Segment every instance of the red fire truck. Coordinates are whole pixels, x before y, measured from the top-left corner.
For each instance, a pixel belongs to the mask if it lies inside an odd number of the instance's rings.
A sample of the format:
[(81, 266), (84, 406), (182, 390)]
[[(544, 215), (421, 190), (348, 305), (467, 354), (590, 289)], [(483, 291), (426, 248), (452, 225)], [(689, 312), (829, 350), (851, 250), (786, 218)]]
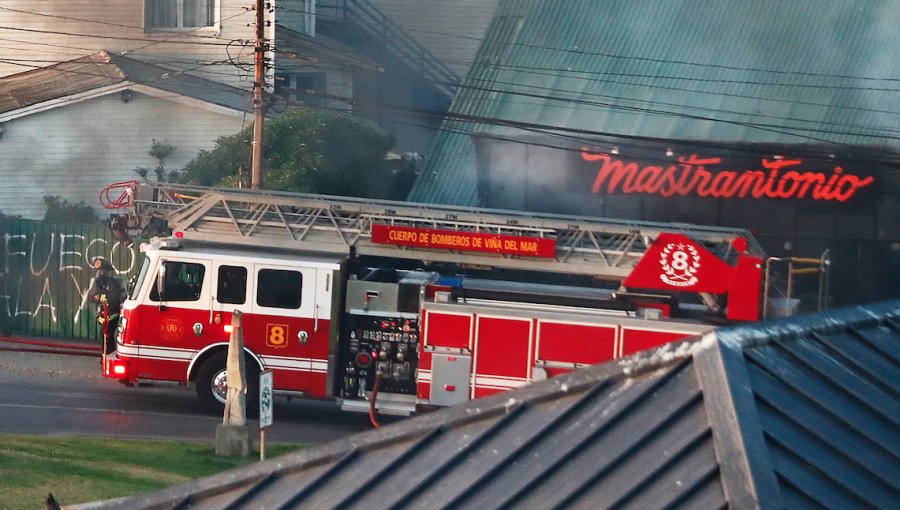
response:
[(737, 229), (602, 219), (273, 192), (128, 182), (105, 190), (107, 205), (125, 209), (110, 222), (123, 238), (130, 232), (165, 226), (168, 236), (143, 244), (144, 261), (123, 307), (116, 352), (105, 360), (104, 375), (130, 385), (163, 381), (195, 386), (200, 401), (209, 409), (219, 409), (225, 398), (225, 359), (233, 312), (241, 311), (250, 397), (261, 370), (272, 370), (276, 394), (336, 400), (344, 409), (408, 415), (420, 406), (444, 406), (495, 393), (586, 365), (598, 363), (703, 332), (726, 321), (759, 319), (765, 254), (749, 232)]

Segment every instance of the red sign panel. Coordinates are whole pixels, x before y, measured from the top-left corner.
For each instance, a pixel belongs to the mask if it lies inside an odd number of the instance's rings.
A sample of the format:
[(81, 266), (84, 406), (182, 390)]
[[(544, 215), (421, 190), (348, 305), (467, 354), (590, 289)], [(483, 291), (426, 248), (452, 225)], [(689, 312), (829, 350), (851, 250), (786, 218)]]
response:
[(661, 233), (624, 282), (625, 287), (695, 292), (705, 292), (718, 294), (727, 292), (731, 282), (732, 267), (697, 243), (682, 234)]
[(445, 230), (383, 225), (374, 224), (372, 228), (372, 241), (376, 243), (464, 251), (472, 251), (513, 255), (551, 258), (555, 256), (556, 247), (554, 239), (473, 232), (461, 232)]

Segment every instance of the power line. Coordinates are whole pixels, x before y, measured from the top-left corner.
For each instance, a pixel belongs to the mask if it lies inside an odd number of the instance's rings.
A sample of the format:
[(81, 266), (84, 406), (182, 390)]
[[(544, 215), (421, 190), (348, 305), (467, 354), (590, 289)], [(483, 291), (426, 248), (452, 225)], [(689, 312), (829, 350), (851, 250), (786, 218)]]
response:
[[(69, 32), (55, 31), (4, 26), (0, 26), (0, 30), (6, 30), (29, 33), (80, 37), (88, 39), (107, 39), (129, 41), (147, 42), (147, 38), (135, 37), (130, 37), (122, 35), (107, 35), (89, 34)], [(190, 42), (173, 40), (178, 37), (183, 37), (187, 34), (176, 33), (176, 35), (166, 39), (161, 39), (157, 41), (153, 41), (150, 45), (170, 43), (177, 44), (187, 44), (204, 46), (222, 46), (227, 43), (219, 42), (189, 41)], [(209, 39), (215, 39), (214, 36), (191, 34), (194, 37)]]
[[(808, 130), (800, 127), (776, 129), (776, 126), (771, 123), (731, 121), (664, 110), (657, 108), (644, 108), (610, 103), (592, 102), (576, 97), (554, 97), (547, 94), (533, 94), (495, 88), (485, 88), (484, 91), (490, 93), (510, 94), (516, 96), (537, 98), (546, 101), (553, 101), (565, 104), (586, 105), (644, 114), (672, 116), (714, 122), (728, 122), (745, 127), (757, 129), (770, 130), (783, 134), (790, 134), (798, 137), (796, 130)], [(789, 73), (764, 69), (744, 68), (736, 66), (724, 66), (682, 61), (674, 61), (625, 56), (596, 52), (586, 52), (578, 49), (575, 53), (581, 54), (600, 55), (612, 58), (630, 59), (640, 61), (653, 61), (686, 65), (709, 67), (718, 69), (722, 68), (750, 70), (758, 72), (767, 72), (805, 76), (823, 76), (832, 77), (844, 75), (832, 75), (817, 73)], [(546, 73), (553, 70), (552, 68), (536, 68), (505, 66), (509, 69), (514, 69), (535, 74)], [(823, 134), (839, 134), (855, 136), (878, 136), (844, 131), (828, 130), (818, 130)], [(574, 50), (532, 45), (523, 45), (515, 43), (517, 45), (536, 48), (541, 48), (552, 51), (564, 51), (570, 52)], [(802, 119), (783, 117), (779, 119), (799, 122), (821, 124), (821, 122)], [(626, 73), (619, 73), (620, 77), (628, 76), (633, 77), (656, 78), (673, 78), (647, 75), (630, 75)], [(97, 36), (59, 32), (37, 31), (43, 33), (57, 33), (63, 35), (71, 35), (96, 38)], [(668, 107), (677, 107), (677, 105), (659, 102), (643, 101), (647, 104)], [(738, 115), (760, 117), (754, 114), (733, 111), (728, 113)], [(630, 84), (636, 86), (646, 86), (654, 88), (667, 88), (643, 83), (639, 84)], [(63, 19), (91, 22), (90, 20), (59, 16)], [(143, 41), (146, 39), (133, 39), (111, 36), (106, 38)], [(829, 142), (824, 139), (815, 137), (808, 137), (810, 141)], [(227, 61), (234, 65), (239, 65), (231, 56)], [(230, 41), (225, 44), (226, 49), (236, 41)], [(687, 89), (681, 89), (674, 87), (667, 87), (676, 90), (687, 91)], [(573, 94), (584, 94), (573, 91), (562, 91)], [(860, 126), (861, 129), (874, 129), (869, 126)], [(477, 88), (470, 85), (463, 85), (464, 88)], [(183, 33), (178, 33), (173, 37), (182, 37)], [(863, 77), (862, 79), (876, 80), (876, 78)], [(703, 91), (699, 93), (711, 93), (716, 94), (717, 92)], [(154, 41), (153, 44), (171, 41)], [(720, 110), (704, 109), (707, 111), (716, 112)], [(881, 138), (893, 139), (889, 135)], [(767, 116), (772, 119), (780, 118), (772, 116)], [(573, 71), (577, 73), (583, 73), (583, 71)], [(115, 26), (127, 26), (121, 25), (109, 24)], [(690, 91), (696, 94), (700, 91)], [(744, 83), (736, 80), (735, 83)], [(843, 76), (849, 78), (857, 78), (855, 77)], [(507, 83), (504, 85), (516, 85)], [(547, 88), (548, 92), (553, 89)], [(675, 77), (687, 79), (683, 77)]]
[[(647, 74), (615, 73), (592, 71), (578, 71), (567, 69), (514, 66), (497, 66), (535, 74), (561, 72), (599, 76), (614, 76), (632, 78), (647, 78), (671, 80), (698, 81), (706, 83), (728, 83), (745, 85), (749, 84), (792, 87), (829, 88), (845, 90), (900, 91), (900, 89), (869, 87), (851, 87), (844, 85), (791, 84), (759, 81), (727, 80), (677, 76), (668, 76)], [(630, 59), (641, 61), (662, 62), (675, 64), (738, 70), (797, 76), (810, 76), (859, 80), (876, 80), (900, 82), (900, 79), (864, 77), (834, 74), (785, 71), (735, 66), (728, 66), (682, 61), (676, 61), (617, 55), (597, 52), (587, 52), (583, 50), (561, 49), (548, 46), (528, 45), (513, 42), (513, 45), (552, 51), (562, 51), (581, 54), (600, 55), (611, 58)], [(66, 16), (52, 15), (7, 8), (0, 8), (8, 11), (89, 23), (97, 23), (116, 27), (135, 28), (143, 28), (129, 25), (116, 24)], [(92, 35), (58, 32), (40, 31), (46, 33), (87, 37), (103, 37)], [(279, 7), (278, 10), (307, 14), (307, 11)], [(127, 38), (116, 36), (105, 36), (114, 39), (143, 41), (143, 38)], [(191, 34), (179, 32), (173, 38)], [(161, 40), (150, 43), (157, 44), (172, 40)], [(694, 90), (698, 93), (714, 93), (714, 92)], [(632, 85), (652, 86), (645, 83)], [(612, 80), (606, 80), (615, 83), (619, 83)]]
[[(518, 98), (533, 98), (541, 101), (540, 106), (546, 107), (548, 103), (557, 103), (563, 107), (570, 105), (579, 107), (590, 106), (623, 112), (653, 115), (661, 115), (692, 120), (729, 124), (781, 134), (786, 134), (818, 142), (835, 143), (830, 140), (804, 133), (818, 133), (822, 135), (835, 135), (896, 140), (900, 138), (891, 134), (900, 132), (894, 129), (877, 126), (855, 126), (824, 121), (782, 116), (765, 116), (758, 114), (701, 107), (695, 108), (687, 104), (682, 105), (641, 99), (633, 99), (620, 96), (608, 96), (563, 89), (520, 84), (489, 79), (485, 81), (491, 86), (477, 86), (478, 79), (471, 78), (458, 87), (462, 90), (456, 97), (457, 102), (474, 101), (480, 105), (484, 103), (472, 98), (471, 94), (480, 93), (485, 96), (490, 95), (506, 95)], [(694, 112), (699, 110), (714, 113), (724, 113), (756, 119), (765, 118), (801, 123), (813, 124), (813, 126), (793, 126), (776, 123), (757, 122), (700, 115)], [(688, 109), (690, 112), (683, 112), (623, 104), (614, 101), (626, 101), (639, 104)], [(513, 90), (517, 87), (525, 87), (539, 90), (544, 93)], [(606, 102), (593, 100), (594, 97), (611, 100)], [(857, 128), (863, 131), (850, 131), (846, 128)], [(831, 129), (826, 126), (840, 127), (845, 129)], [(882, 113), (894, 114), (896, 112), (878, 111)], [(501, 86), (510, 86), (508, 90)]]
[(29, 11), (5, 7), (0, 7), (0, 11), (4, 11), (38, 17), (57, 19), (68, 21), (72, 21), (95, 24), (119, 28), (140, 29), (144, 28), (141, 26), (127, 25), (89, 19), (72, 17), (60, 15), (54, 15), (33, 11)]
[[(900, 82), (900, 78), (850, 75), (839, 73), (830, 73), (806, 71), (789, 71), (757, 67), (709, 63), (684, 60), (663, 59), (631, 55), (623, 55), (612, 53), (592, 50), (565, 48), (560, 47), (519, 42), (511, 42), (506, 46), (570, 54), (575, 54), (583, 56), (592, 56), (624, 61), (686, 66), (715, 70), (744, 71), (777, 75), (811, 77), (833, 79), (847, 79), (865, 81), (875, 81)], [(480, 43), (484, 39), (450, 33), (417, 29), (405, 27), (404, 30), (423, 34), (436, 35), (449, 38), (465, 39)], [(461, 62), (465, 64), (474, 65), (475, 61)]]
[[(448, 113), (428, 109), (407, 107), (402, 105), (381, 103), (379, 105), (393, 112), (421, 118), (444, 119), (443, 124), (436, 130), (441, 132), (456, 133), (490, 139), (498, 139), (527, 145), (544, 146), (543, 142), (523, 139), (490, 131), (483, 130), (478, 126), (497, 126), (567, 141), (571, 143), (591, 144), (604, 143), (624, 148), (631, 142), (636, 148), (649, 143), (657, 145), (677, 145), (682, 144), (708, 148), (758, 154), (759, 148), (735, 146), (735, 142), (662, 139), (638, 135), (626, 135), (614, 132), (576, 128), (511, 120), (452, 112)], [(900, 161), (900, 155), (895, 152), (870, 146), (866, 151), (884, 155), (883, 157), (849, 158), (853, 162), (897, 165)], [(322, 94), (309, 94), (310, 97), (338, 101), (351, 106), (361, 106), (374, 104), (361, 102), (347, 97)], [(814, 138), (807, 140), (825, 144), (833, 151), (842, 148), (849, 151), (857, 152), (858, 146)], [(346, 112), (346, 110), (324, 107), (315, 107), (319, 109)], [(581, 150), (566, 146), (566, 150)], [(464, 131), (460, 126), (471, 126)], [(563, 148), (554, 144), (553, 148)]]
[[(577, 133), (582, 135), (615, 137), (620, 136), (614, 133), (589, 130), (581, 130), (557, 126), (536, 124), (502, 119), (464, 115), (457, 112), (446, 116), (449, 119), (459, 121), (465, 120), (474, 124), (481, 124), (516, 128), (527, 130), (540, 129), (546, 131), (551, 130), (560, 132)], [(658, 114), (691, 118), (697, 120), (729, 123), (777, 133), (799, 136), (796, 132), (776, 128), (771, 125), (759, 123), (740, 122), (664, 111), (656, 111), (644, 108), (633, 108), (636, 112), (644, 114)], [(518, 93), (527, 97), (537, 97), (543, 100), (556, 100), (574, 103), (579, 103), (571, 99), (551, 97), (546, 95), (528, 94)], [(189, 69), (168, 72), (187, 73), (198, 70), (204, 67), (224, 63), (220, 61)], [(829, 140), (823, 138), (806, 135), (802, 138), (824, 143), (834, 143)], [(418, 110), (418, 115), (426, 114), (433, 117), (441, 116), (443, 112)], [(859, 136), (866, 136), (865, 134), (818, 130), (826, 134), (830, 133), (851, 134)], [(387, 108), (398, 111), (405, 110), (397, 105), (381, 105)], [(355, 102), (351, 99), (344, 97), (340, 98), (332, 98), (351, 104)], [(622, 106), (613, 104), (605, 104), (604, 106), (612, 108), (623, 108)], [(81, 71), (61, 70), (62, 72), (92, 74)], [(483, 88), (482, 91), (493, 92), (496, 90)], [(155, 80), (151, 78), (144, 82), (148, 84)], [(899, 138), (879, 135), (879, 138)], [(410, 113), (411, 109), (405, 109), (406, 113)], [(809, 131), (806, 127), (802, 129)]]
[[(631, 106), (617, 102), (603, 102), (591, 99), (596, 98), (630, 103), (650, 105), (695, 111), (703, 111), (747, 117), (821, 125), (854, 128), (865, 130), (900, 134), (900, 130), (878, 126), (856, 126), (822, 120), (810, 120), (796, 117), (778, 116), (712, 108), (701, 106), (665, 102), (599, 94), (589, 94), (579, 91), (529, 85), (523, 87), (539, 90), (546, 93), (517, 91), (512, 89), (481, 87), (465, 84), (461, 88), (471, 90), (479, 90), (518, 97), (533, 98), (548, 102), (563, 103), (559, 108), (565, 108), (568, 103), (584, 106), (592, 106), (598, 109), (626, 111), (641, 113), (679, 117), (689, 115), (677, 111), (653, 109), (639, 106)], [(850, 136), (883, 137), (878, 134), (867, 134), (842, 130), (831, 133)], [(488, 83), (521, 88), (522, 84), (493, 80)], [(846, 107), (850, 109), (878, 113), (897, 114), (899, 113), (880, 110)], [(794, 129), (802, 130), (819, 129), (798, 126)], [(716, 121), (724, 120), (717, 118), (706, 118), (703, 120)], [(503, 103), (517, 103), (513, 100), (505, 99)], [(543, 108), (549, 107), (544, 103), (538, 103)], [(823, 108), (829, 105), (820, 104)]]
[[(469, 122), (473, 124), (491, 125), (526, 130), (540, 130), (546, 132), (550, 131), (596, 137), (601, 136), (627, 138), (614, 133), (538, 124), (502, 119), (452, 113), (445, 117), (450, 120)], [(695, 115), (675, 113), (666, 111), (656, 111), (645, 108), (631, 108), (636, 112), (644, 114), (657, 114), (684, 117), (706, 121), (730, 123), (746, 127), (795, 136), (801, 136), (808, 140), (825, 143), (835, 143), (821, 137), (805, 136), (799, 135), (795, 132), (783, 129), (778, 129), (772, 125), (757, 123), (731, 121)], [(560, 98), (536, 94), (516, 93), (525, 97), (534, 97), (544, 100), (556, 100), (574, 104), (587, 104), (586, 100), (577, 101), (570, 98)], [(224, 63), (226, 61), (219, 61), (188, 69), (168, 72), (189, 73), (205, 67)], [(443, 112), (420, 110), (416, 110), (417, 115), (427, 115), (433, 118), (442, 116)], [(400, 107), (399, 105), (380, 105), (386, 108), (409, 113), (412, 109)], [(867, 136), (864, 134), (818, 130), (826, 134), (830, 133), (851, 134), (859, 136)], [(351, 98), (332, 98), (351, 104), (355, 103)], [(619, 104), (603, 104), (602, 106), (612, 108), (624, 108)], [(483, 92), (499, 92), (495, 89), (475, 88)], [(151, 83), (156, 78), (150, 78), (144, 83)], [(64, 72), (84, 72), (82, 71), (60, 70)], [(881, 135), (880, 138), (899, 138)], [(810, 130), (804, 127), (805, 132)]]

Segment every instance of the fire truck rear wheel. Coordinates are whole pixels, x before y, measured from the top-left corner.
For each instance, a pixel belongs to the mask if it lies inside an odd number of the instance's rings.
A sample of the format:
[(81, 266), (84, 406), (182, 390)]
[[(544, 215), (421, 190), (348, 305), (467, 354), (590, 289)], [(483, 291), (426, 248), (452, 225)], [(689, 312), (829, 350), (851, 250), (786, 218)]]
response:
[[(205, 410), (212, 413), (223, 414), (227, 395), (226, 375), (227, 353), (219, 352), (207, 359), (198, 369), (195, 385), (197, 395)], [(246, 409), (248, 416), (255, 416), (258, 412), (259, 382), (260, 369), (254, 360), (248, 356), (245, 359), (245, 367), (247, 380)]]

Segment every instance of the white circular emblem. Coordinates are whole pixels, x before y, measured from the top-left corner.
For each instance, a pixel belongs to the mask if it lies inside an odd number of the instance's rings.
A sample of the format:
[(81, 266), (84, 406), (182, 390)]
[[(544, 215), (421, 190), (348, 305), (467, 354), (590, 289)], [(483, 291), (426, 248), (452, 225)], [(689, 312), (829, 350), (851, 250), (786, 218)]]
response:
[(665, 246), (661, 252), (660, 259), (661, 268), (664, 273), (659, 276), (663, 282), (671, 286), (684, 287), (695, 284), (698, 280), (696, 274), (700, 266), (700, 258), (699, 253), (695, 246), (683, 243), (670, 243)]

